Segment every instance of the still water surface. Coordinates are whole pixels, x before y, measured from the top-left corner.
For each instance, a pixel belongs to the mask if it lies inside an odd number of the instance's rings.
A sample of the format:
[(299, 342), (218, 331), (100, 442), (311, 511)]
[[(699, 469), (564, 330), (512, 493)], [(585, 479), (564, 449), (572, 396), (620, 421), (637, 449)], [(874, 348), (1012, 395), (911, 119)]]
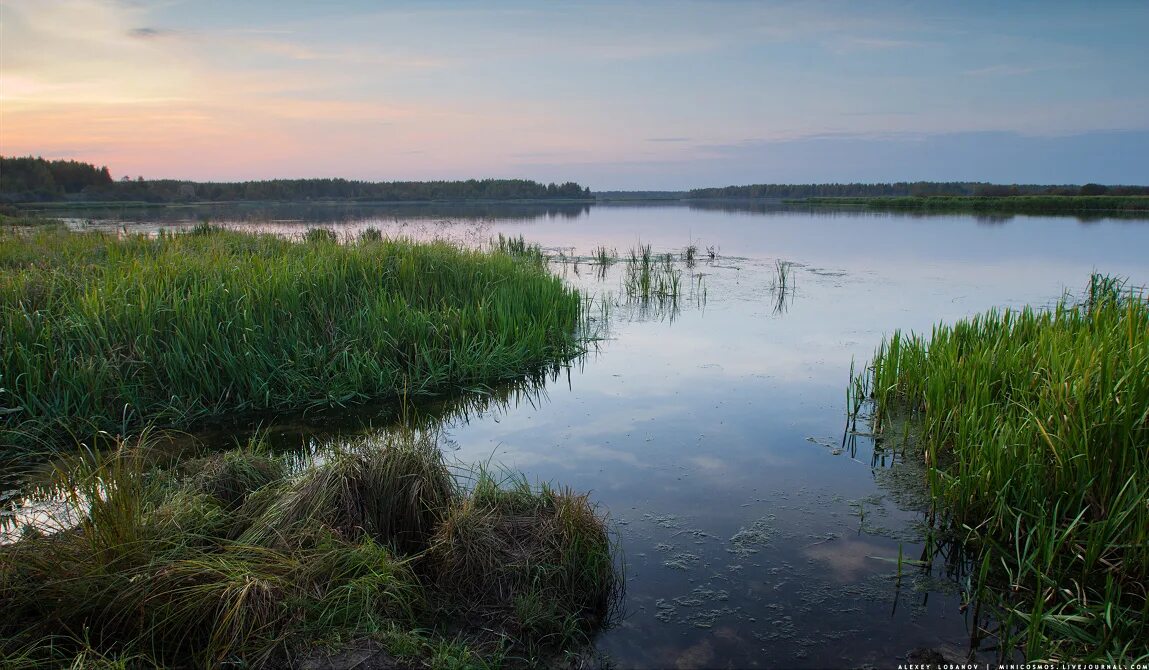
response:
[[(582, 256), (581, 262), (552, 262), (555, 272), (611, 303), (608, 338), (565, 373), (533, 391), (513, 393), (481, 410), (448, 413), (441, 428), (443, 449), (462, 462), (488, 461), (590, 493), (612, 519), (626, 559), (626, 618), (597, 639), (597, 650), (618, 667), (846, 667), (894, 664), (913, 648), (932, 647), (957, 660), (969, 650), (970, 614), (962, 609), (962, 576), (938, 560), (928, 572), (906, 566), (898, 579), (897, 556), (922, 557), (922, 500), (913, 494), (914, 471), (880, 452), (865, 435), (843, 444), (846, 384), (853, 360), (860, 368), (884, 336), (897, 328), (927, 332), (931, 326), (997, 307), (1050, 304), (1085, 283), (1092, 270), (1128, 276), (1137, 286), (1149, 282), (1149, 221), (1103, 220), (1084, 223), (1068, 216), (983, 219), (960, 215), (921, 217), (837, 211), (699, 209), (682, 206), (490, 206), (475, 207), (304, 207), (191, 209), (104, 215), (111, 220), (73, 219), (76, 227), (181, 228), (209, 216), (214, 223), (297, 235), (320, 224), (349, 235), (371, 225), (393, 234), (480, 244), (501, 233), (539, 243), (553, 255)], [(679, 265), (690, 288), (676, 310), (636, 306), (619, 296), (621, 263), (601, 277), (586, 259), (600, 244), (624, 254), (640, 243), (674, 254), (695, 243), (703, 259), (692, 270)], [(284, 418), (272, 431), (280, 444), (338, 438), (339, 425), (363, 423), (361, 411), (354, 422)], [(770, 288), (778, 260), (793, 263), (792, 292), (781, 305)]]

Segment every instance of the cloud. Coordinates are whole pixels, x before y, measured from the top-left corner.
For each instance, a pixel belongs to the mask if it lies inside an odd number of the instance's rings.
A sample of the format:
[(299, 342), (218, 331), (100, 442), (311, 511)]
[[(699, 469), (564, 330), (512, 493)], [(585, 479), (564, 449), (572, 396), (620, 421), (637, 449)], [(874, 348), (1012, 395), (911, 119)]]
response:
[(827, 44), (836, 53), (843, 54), (864, 51), (880, 51), (900, 49), (919, 49), (927, 47), (927, 44), (919, 41), (886, 38), (849, 36), (837, 38)]
[(997, 76), (1019, 76), (1029, 74), (1045, 68), (1041, 68), (1003, 64), (999, 64), (970, 70), (965, 70), (963, 74), (976, 77)]
[(354, 46), (320, 47), (309, 46), (295, 41), (276, 38), (246, 40), (245, 47), (272, 56), (285, 58), (296, 61), (311, 62), (318, 64), (328, 63), (346, 65), (369, 65), (384, 66), (400, 69), (417, 69), (421, 70), (445, 68), (458, 62), (452, 59), (386, 51), (377, 46)]
[(147, 40), (156, 39), (171, 36), (177, 34), (174, 30), (150, 27), (145, 27), (131, 28), (127, 33), (129, 37)]
[(655, 137), (645, 139), (646, 142), (663, 143), (680, 143), (692, 141), (692, 138), (686, 137)]

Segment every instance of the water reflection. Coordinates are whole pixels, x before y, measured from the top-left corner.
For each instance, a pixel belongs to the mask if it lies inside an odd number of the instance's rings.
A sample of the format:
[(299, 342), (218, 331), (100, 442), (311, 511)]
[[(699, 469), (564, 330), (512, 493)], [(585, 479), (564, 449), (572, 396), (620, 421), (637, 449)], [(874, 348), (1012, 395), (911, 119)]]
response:
[(362, 221), (441, 220), (479, 222), (497, 219), (502, 221), (575, 220), (588, 214), (592, 205), (588, 203), (557, 203), (535, 202), (513, 203), (454, 203), (388, 204), (333, 201), (327, 202), (237, 203), (142, 207), (111, 207), (44, 210), (46, 215), (66, 217), (95, 227), (145, 224), (170, 226), (193, 225), (202, 221), (250, 224), (291, 224), (307, 226), (356, 223)]

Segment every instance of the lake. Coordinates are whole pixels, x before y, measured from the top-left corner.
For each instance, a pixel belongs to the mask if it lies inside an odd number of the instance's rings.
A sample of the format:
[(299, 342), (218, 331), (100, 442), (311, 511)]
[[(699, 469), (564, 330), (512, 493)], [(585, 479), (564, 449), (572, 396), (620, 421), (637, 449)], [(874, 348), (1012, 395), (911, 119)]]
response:
[[(852, 365), (860, 370), (884, 336), (896, 329), (928, 332), (932, 325), (998, 307), (1053, 304), (1067, 291), (1081, 290), (1092, 271), (1128, 276), (1133, 285), (1149, 284), (1149, 222), (1065, 217), (918, 216), (776, 207), (670, 205), (279, 206), (113, 212), (71, 218), (73, 227), (148, 230), (191, 226), (209, 216), (212, 223), (296, 235), (319, 225), (349, 235), (372, 225), (389, 234), (481, 245), (500, 233), (540, 244), (552, 257), (552, 269), (607, 304), (601, 340), (563, 373), (477, 401), (452, 402), (440, 409), (439, 441), (449, 457), (465, 463), (488, 462), (523, 472), (531, 481), (551, 481), (585, 492), (609, 514), (620, 541), (626, 569), (625, 617), (596, 639), (597, 653), (620, 667), (805, 667), (889, 665), (916, 648), (934, 648), (957, 660), (969, 649), (972, 609), (964, 609), (962, 562), (939, 557), (924, 569), (916, 564), (925, 548), (923, 497), (916, 483), (920, 468), (875, 444), (862, 428), (845, 438), (846, 390)], [(641, 244), (678, 256), (690, 244), (700, 251), (694, 268), (677, 259), (685, 287), (677, 306), (635, 303), (621, 292), (622, 262), (600, 271), (589, 258), (600, 245), (624, 255)], [(282, 448), (313, 448), (392, 420), (393, 408), (260, 420)], [(785, 296), (775, 288), (779, 263), (791, 264)]]

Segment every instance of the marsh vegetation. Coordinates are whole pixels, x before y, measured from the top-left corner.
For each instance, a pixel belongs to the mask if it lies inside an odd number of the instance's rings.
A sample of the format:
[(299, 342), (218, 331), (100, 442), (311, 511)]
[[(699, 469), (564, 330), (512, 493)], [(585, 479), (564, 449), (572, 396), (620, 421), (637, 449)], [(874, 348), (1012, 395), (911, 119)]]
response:
[(9, 453), (67, 435), (123, 434), (148, 423), (184, 428), (205, 417), (252, 410), (340, 406), (375, 398), (424, 395), (451, 389), (489, 386), (568, 359), (582, 350), (575, 333), (584, 314), (580, 295), (547, 272), (539, 256), (512, 244), (491, 252), (465, 250), (452, 245), (391, 240), (369, 232), (342, 244), (333, 231), (314, 227), (297, 242), (274, 236), (228, 231), (206, 224), (182, 234), (73, 234), (54, 226), (0, 234), (0, 326), (6, 343), (0, 352), (0, 427)]
[(391, 656), (434, 665), (536, 664), (577, 651), (611, 616), (618, 604), (620, 566), (605, 518), (586, 496), (487, 467), (449, 469), (434, 439), (404, 419), (396, 431), (334, 445), (299, 457), (272, 454), (260, 438), (239, 449), (166, 463), (151, 437), (155, 426), (186, 427), (210, 417), (267, 409), (289, 410), (480, 390), (563, 365), (583, 350), (588, 307), (579, 292), (548, 272), (544, 255), (521, 238), (502, 238), (488, 251), (391, 239), (370, 226), (353, 237), (319, 226), (291, 238), (224, 230), (205, 221), (184, 234), (72, 233), (55, 224), (0, 233), (0, 319), (5, 345), (0, 360), (0, 407), (6, 459), (56, 457), (51, 475), (24, 499), (5, 499), (0, 550), (1, 662), (7, 667), (54, 667), (61, 663), (282, 666), (323, 647), (374, 643)]
[(6, 667), (47, 667), (98, 659), (132, 665), (285, 666), (317, 649), (374, 642), (406, 662), (468, 667), (473, 664), (533, 664), (575, 650), (613, 616), (623, 582), (606, 519), (585, 496), (546, 485), (530, 486), (524, 476), (478, 468), (448, 467), (430, 434), (407, 430), (319, 450), (303, 457), (274, 456), (258, 440), (226, 452), (158, 468), (146, 437), (60, 461), (53, 475), (60, 531), (48, 534), (30, 527), (19, 541), (0, 547), (0, 604), (6, 615), (0, 626), (0, 662)]
[(954, 324), (936, 326), (929, 336), (896, 332), (880, 346), (864, 375), (855, 378), (849, 400), (854, 417), (869, 398), (873, 431), (894, 443), (912, 425), (920, 450), (912, 457), (924, 460), (933, 506), (931, 515), (936, 529), (965, 548), (974, 567), (969, 586), (969, 600), (993, 612), (991, 628), (976, 616), (974, 638), (995, 637), (1004, 660), (1017, 648), (1028, 660), (1093, 660), (1122, 663), (1144, 662), (1149, 633), (1149, 433), (1149, 302), (1143, 292), (1125, 288), (1122, 280), (1094, 274), (1082, 298), (1067, 297), (1050, 309), (995, 310)]

